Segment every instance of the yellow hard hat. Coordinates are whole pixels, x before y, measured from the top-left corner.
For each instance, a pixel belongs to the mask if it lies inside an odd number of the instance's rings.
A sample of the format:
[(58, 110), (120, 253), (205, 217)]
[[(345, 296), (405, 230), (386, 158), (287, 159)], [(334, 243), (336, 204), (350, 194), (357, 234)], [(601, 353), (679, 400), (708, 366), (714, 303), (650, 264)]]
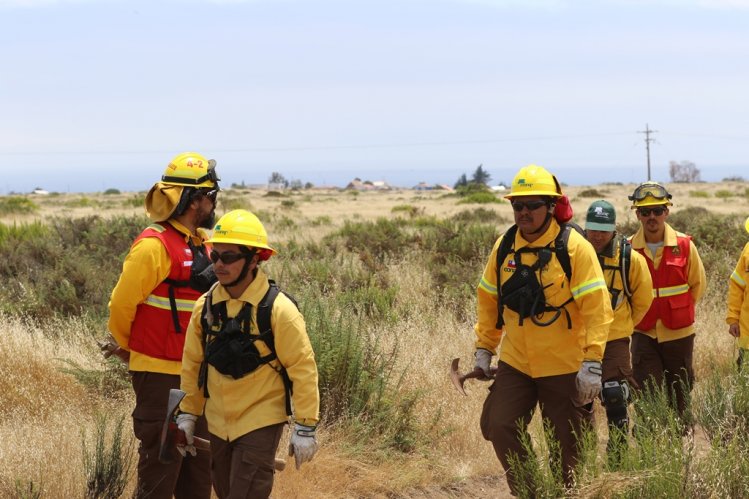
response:
[(213, 229), (213, 235), (205, 242), (210, 243), (219, 243), (234, 244), (267, 250), (270, 252), (263, 252), (269, 257), (277, 252), (268, 245), (267, 233), (264, 227), (258, 218), (252, 213), (246, 210), (238, 209), (227, 213), (220, 218)]
[(220, 179), (217, 175), (215, 169), (216, 161), (212, 159), (207, 159), (203, 156), (194, 152), (184, 152), (173, 158), (168, 165), (162, 177), (162, 183), (167, 184), (194, 187), (207, 187), (211, 188), (215, 187)]
[(670, 200), (672, 196), (666, 189), (666, 188), (657, 182), (653, 181), (647, 181), (636, 187), (632, 195), (627, 198), (633, 202), (631, 209), (635, 209), (640, 207), (662, 205), (672, 206)]
[(562, 194), (560, 185), (555, 176), (542, 167), (537, 165), (531, 164), (520, 169), (514, 178), (511, 187), (511, 192), (504, 198), (511, 198), (519, 196), (545, 196), (560, 197)]

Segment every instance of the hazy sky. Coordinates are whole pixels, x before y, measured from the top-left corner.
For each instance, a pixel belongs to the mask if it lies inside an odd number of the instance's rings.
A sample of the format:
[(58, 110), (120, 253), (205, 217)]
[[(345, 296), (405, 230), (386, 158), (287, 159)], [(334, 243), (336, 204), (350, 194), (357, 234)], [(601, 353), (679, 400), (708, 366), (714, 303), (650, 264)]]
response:
[(0, 0), (0, 164), (4, 174), (0, 192), (26, 192), (37, 186), (56, 191), (146, 190), (159, 178), (170, 158), (183, 150), (194, 150), (216, 159), (223, 182), (265, 183), (273, 170), (307, 183), (344, 185), (354, 176), (409, 186), (421, 181), (453, 183), (481, 163), (495, 181), (509, 181), (519, 167), (531, 162), (546, 166), (569, 184), (644, 180), (646, 175), (645, 124), (656, 131), (651, 149), (653, 179), (668, 180), (668, 161), (693, 160), (707, 181), (749, 172), (749, 0), (645, 0), (641, 1), (503, 0), (215, 0), (126, 2), (113, 0)]

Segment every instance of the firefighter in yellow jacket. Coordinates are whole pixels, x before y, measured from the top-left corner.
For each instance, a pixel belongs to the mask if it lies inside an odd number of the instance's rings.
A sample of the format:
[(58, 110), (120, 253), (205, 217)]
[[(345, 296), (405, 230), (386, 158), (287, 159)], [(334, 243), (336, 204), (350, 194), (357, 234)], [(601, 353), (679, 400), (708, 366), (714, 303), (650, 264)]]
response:
[[(137, 237), (124, 261), (121, 275), (112, 293), (109, 305), (110, 314), (108, 327), (116, 343), (101, 347), (128, 361), (136, 399), (135, 408), (132, 414), (135, 436), (140, 441), (136, 497), (161, 498), (209, 498), (211, 493), (210, 472), (210, 458), (206, 453), (165, 464), (158, 461), (161, 428), (167, 409), (169, 389), (179, 388), (183, 346), (192, 308), (195, 302), (215, 281), (204, 243), (204, 230), (213, 227), (216, 199), (219, 189), (214, 160), (209, 160), (197, 153), (187, 152), (178, 155), (170, 161), (160, 181), (151, 188), (145, 200), (146, 210), (153, 223)], [(197, 435), (207, 436), (206, 420), (200, 419)]]
[(633, 249), (645, 257), (653, 284), (653, 302), (645, 315), (635, 326), (631, 346), (634, 377), (641, 389), (647, 390), (649, 385), (659, 386), (665, 384), (670, 401), (684, 423), (684, 431), (688, 430), (686, 414), (687, 399), (694, 380), (693, 361), (695, 307), (707, 287), (705, 270), (697, 249), (690, 236), (676, 231), (666, 222), (672, 197), (665, 187), (656, 182), (648, 181), (637, 186), (629, 198), (641, 224), (639, 229), (630, 239)]
[(515, 496), (531, 489), (534, 485), (519, 481), (514, 465), (531, 459), (521, 443), (537, 403), (544, 419), (550, 424), (561, 451), (561, 462), (565, 484), (571, 486), (574, 480), (573, 473), (578, 457), (578, 437), (588, 422), (592, 421), (591, 403), (601, 390), (601, 363), (613, 315), (607, 290), (595, 251), (582, 235), (568, 225), (561, 226), (553, 216), (556, 200), (563, 194), (555, 177), (542, 167), (530, 165), (521, 169), (514, 178), (508, 198), (512, 205), (516, 225), (496, 241), (477, 289), (478, 319), (476, 326), (476, 366), (490, 376), (491, 359), (500, 345), (498, 368), (480, 417), (483, 436), (491, 442), (507, 476), (508, 483)]
[[(729, 334), (738, 339), (739, 353), (737, 363), (740, 369), (743, 363), (749, 359), (749, 316), (749, 287), (746, 286), (749, 279), (749, 242), (744, 247), (729, 281), (728, 298), (728, 308), (726, 321), (729, 326)], [(745, 229), (749, 233), (749, 216), (745, 222)]]
[(265, 229), (255, 215), (245, 210), (234, 210), (220, 218), (209, 241), (213, 248), (210, 254), (219, 283), (196, 302), (187, 333), (183, 362), (181, 389), (186, 392), (176, 422), (185, 432), (188, 444), (185, 450), (194, 453), (193, 432), (196, 418), (205, 412), (210, 434), (214, 488), (219, 498), (262, 498), (270, 495), (273, 483), (274, 460), (283, 429), (292, 415), (294, 420), (289, 451), (295, 456), (297, 468), (304, 462), (311, 460), (317, 449), (316, 428), (319, 417), (319, 400), (317, 367), (302, 315), (293, 301), (276, 287), (258, 265), (276, 253), (269, 245)]
[(619, 455), (619, 444), (625, 443), (629, 428), (628, 405), (630, 398), (630, 387), (637, 386), (633, 376), (630, 349), (630, 340), (635, 324), (641, 321), (653, 301), (651, 277), (644, 257), (632, 249), (628, 240), (616, 232), (616, 211), (612, 204), (604, 200), (592, 202), (587, 211), (585, 229), (587, 238), (596, 250), (611, 299), (611, 305), (614, 311), (614, 320), (610, 327), (602, 364), (603, 371), (601, 400), (606, 409), (609, 431), (608, 449), (612, 464)]

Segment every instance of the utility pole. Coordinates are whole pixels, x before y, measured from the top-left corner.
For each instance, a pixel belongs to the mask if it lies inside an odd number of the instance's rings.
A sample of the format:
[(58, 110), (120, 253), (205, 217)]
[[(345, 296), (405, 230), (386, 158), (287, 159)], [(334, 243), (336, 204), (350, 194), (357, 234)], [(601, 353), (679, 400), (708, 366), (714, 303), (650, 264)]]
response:
[(651, 174), (650, 151), (650, 142), (652, 142), (656, 139), (649, 138), (651, 133), (656, 133), (657, 131), (649, 129), (648, 124), (646, 124), (646, 131), (638, 131), (638, 133), (644, 133), (645, 135), (646, 150), (647, 156), (647, 180), (650, 181), (651, 179)]

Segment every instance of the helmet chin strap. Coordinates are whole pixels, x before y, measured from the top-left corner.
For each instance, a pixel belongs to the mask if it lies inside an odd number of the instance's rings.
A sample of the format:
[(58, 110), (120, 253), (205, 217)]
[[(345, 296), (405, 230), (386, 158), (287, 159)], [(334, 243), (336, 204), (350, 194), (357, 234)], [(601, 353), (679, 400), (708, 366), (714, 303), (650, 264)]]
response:
[(237, 278), (230, 283), (223, 286), (226, 288), (230, 288), (235, 286), (239, 283), (244, 280), (248, 273), (250, 265), (252, 264), (252, 259), (258, 250), (248, 250), (246, 247), (242, 246), (240, 250), (243, 253), (245, 253), (245, 262), (240, 273)]

